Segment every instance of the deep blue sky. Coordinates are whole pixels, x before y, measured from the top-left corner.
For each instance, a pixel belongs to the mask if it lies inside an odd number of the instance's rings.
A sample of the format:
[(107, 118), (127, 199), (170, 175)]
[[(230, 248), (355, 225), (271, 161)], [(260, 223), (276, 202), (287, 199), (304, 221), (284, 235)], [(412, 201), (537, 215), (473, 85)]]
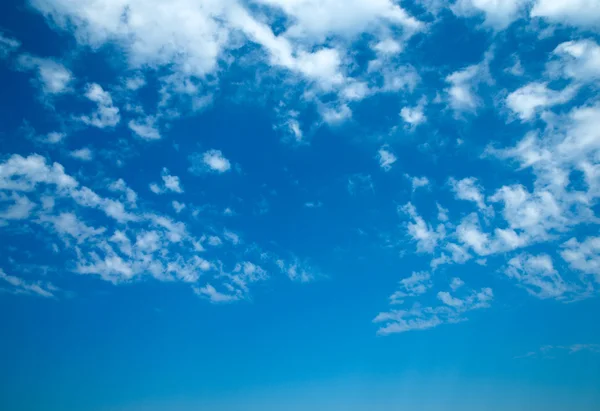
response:
[(393, 410), (595, 410), (600, 408), (600, 330), (598, 326), (600, 274), (599, 200), (600, 194), (600, 2), (544, 0), (373, 1), (359, 0), (80, 0), (8, 1), (0, 4), (0, 292), (0, 407), (9, 410), (146, 411)]

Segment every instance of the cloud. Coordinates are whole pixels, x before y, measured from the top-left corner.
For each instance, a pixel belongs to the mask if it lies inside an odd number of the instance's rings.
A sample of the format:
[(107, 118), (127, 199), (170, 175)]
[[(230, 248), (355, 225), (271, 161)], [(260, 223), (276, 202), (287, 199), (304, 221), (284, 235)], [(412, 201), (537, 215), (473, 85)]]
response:
[[(35, 207), (35, 204), (27, 197), (14, 193), (10, 196), (6, 197), (0, 195), (0, 203), (3, 206), (0, 210), (0, 226), (3, 226), (3, 220), (22, 220), (28, 218)], [(8, 207), (4, 207), (2, 203), (6, 202), (13, 202)]]
[(110, 128), (116, 126), (120, 121), (119, 109), (113, 105), (113, 101), (110, 93), (106, 91), (99, 85), (95, 83), (87, 85), (85, 96), (91, 101), (97, 103), (97, 110), (90, 116), (81, 116), (80, 118), (83, 123), (99, 128)]
[(512, 258), (509, 262), (505, 272), (508, 277), (515, 280), (532, 295), (538, 298), (543, 299), (551, 298), (560, 299), (564, 298), (566, 294), (574, 291), (572, 286), (565, 282), (554, 268), (551, 258), (547, 254), (533, 255), (524, 253)]
[(203, 297), (208, 298), (210, 302), (215, 303), (229, 303), (240, 300), (241, 296), (237, 294), (228, 294), (217, 291), (211, 284), (207, 284), (203, 287), (194, 287), (193, 289), (196, 294)]
[(390, 296), (390, 300), (391, 304), (403, 304), (406, 297), (415, 297), (423, 294), (433, 286), (429, 272), (413, 272), (410, 277), (402, 279), (399, 283), (400, 289)]
[(509, 108), (518, 115), (521, 120), (530, 120), (541, 110), (556, 105), (564, 104), (570, 101), (575, 95), (578, 88), (573, 86), (567, 87), (560, 91), (556, 91), (548, 88), (547, 83), (530, 83), (514, 91), (507, 96), (506, 103)]
[(4, 59), (5, 58), (18, 49), (21, 45), (19, 41), (13, 38), (7, 37), (0, 31), (0, 58)]
[(504, 29), (523, 14), (525, 7), (531, 0), (504, 0), (500, 1), (494, 0), (458, 0), (452, 8), (452, 11), (459, 16), (473, 16), (479, 14), (484, 14), (485, 18), (485, 24), (498, 30)]
[(162, 194), (168, 192), (172, 192), (180, 194), (184, 192), (184, 191), (181, 185), (180, 178), (176, 176), (169, 174), (169, 170), (164, 167), (161, 173), (162, 184), (160, 185), (156, 183), (152, 183), (148, 186), (152, 192), (156, 194)]
[(562, 249), (560, 252), (561, 257), (568, 263), (570, 268), (594, 276), (597, 282), (600, 283), (600, 237), (593, 237), (591, 236), (586, 238), (583, 242), (579, 242), (576, 238), (571, 238), (562, 245)]
[(549, 69), (552, 74), (556, 74), (582, 82), (600, 81), (600, 47), (595, 41), (587, 39), (578, 40), (563, 42), (556, 47), (553, 53), (558, 59), (549, 63)]
[(465, 284), (464, 281), (457, 277), (453, 277), (450, 284), (450, 288), (454, 291), (458, 290), (460, 288)]
[(412, 176), (412, 177), (407, 174), (405, 174), (405, 176), (411, 183), (412, 190), (414, 193), (417, 189), (422, 188), (427, 188), (430, 186), (430, 182), (428, 178), (423, 176), (422, 177)]
[(173, 200), (171, 204), (176, 213), (181, 213), (186, 207), (187, 206), (183, 203)]
[(22, 70), (35, 71), (37, 75), (37, 81), (45, 94), (52, 95), (56, 95), (65, 93), (71, 91), (70, 85), (73, 80), (73, 75), (67, 68), (60, 63), (48, 58), (41, 58), (25, 54), (21, 54), (18, 59), (18, 65)]
[(529, 352), (527, 354), (515, 357), (516, 359), (541, 357), (551, 359), (558, 355), (566, 353), (570, 355), (586, 352), (593, 354), (600, 354), (600, 344), (573, 344), (568, 346), (560, 345), (546, 345), (539, 348), (538, 350)]
[(137, 120), (131, 120), (128, 122), (128, 126), (133, 133), (137, 136), (145, 140), (157, 140), (161, 138), (160, 132), (155, 125), (156, 119), (151, 116), (147, 116)]
[(356, 195), (360, 192), (364, 192), (368, 191), (374, 193), (374, 187), (372, 177), (368, 174), (363, 174), (359, 173), (348, 177), (347, 182), (347, 188), (348, 192), (352, 195)]
[(92, 151), (88, 148), (80, 148), (82, 149), (77, 149), (70, 152), (70, 156), (76, 159), (83, 161), (91, 161), (93, 157), (93, 155)]
[(9, 291), (15, 294), (35, 295), (47, 298), (55, 298), (54, 292), (59, 291), (52, 283), (37, 281), (39, 282), (28, 282), (18, 277), (6, 274), (0, 267), (0, 280), (7, 283), (12, 287)]
[(486, 211), (490, 211), (485, 202), (484, 196), (481, 191), (481, 188), (478, 184), (476, 179), (472, 177), (463, 179), (458, 181), (451, 177), (448, 181), (457, 199), (468, 201), (475, 203), (480, 210)]
[(410, 331), (430, 329), (446, 323), (457, 323), (465, 320), (463, 314), (470, 311), (489, 307), (493, 297), (493, 291), (489, 288), (483, 288), (479, 291), (472, 291), (461, 299), (453, 296), (447, 292), (440, 292), (436, 295), (443, 305), (424, 307), (417, 303), (413, 304), (412, 308), (405, 310), (394, 310), (387, 312), (383, 312), (377, 315), (373, 322), (384, 324), (376, 331), (380, 335), (388, 335), (396, 333), (401, 333)]
[(416, 106), (412, 107), (403, 107), (400, 112), (400, 116), (407, 125), (414, 128), (423, 123), (427, 120), (427, 119), (424, 113), (424, 109), (426, 104), (426, 99), (422, 98)]
[(530, 17), (539, 17), (544, 18), (552, 22), (576, 26), (585, 28), (600, 27), (600, 4), (592, 0), (572, 0), (568, 1), (554, 0), (536, 0), (530, 13)]
[(377, 157), (379, 161), (380, 167), (385, 171), (391, 170), (392, 166), (397, 160), (397, 158), (394, 153), (390, 150), (388, 146), (382, 146), (378, 151)]
[(412, 221), (407, 224), (408, 235), (417, 243), (417, 252), (422, 253), (433, 253), (440, 241), (444, 239), (446, 234), (444, 226), (440, 225), (434, 229), (431, 225), (427, 224), (421, 216), (417, 212), (412, 203), (408, 203), (398, 210), (401, 211), (409, 216)]
[(461, 70), (454, 72), (447, 76), (445, 80), (450, 86), (445, 89), (450, 106), (456, 113), (471, 112), (475, 112), (482, 103), (476, 92), (479, 84), (490, 82), (489, 68), (489, 64), (494, 55), (488, 52), (481, 63), (469, 66)]
[(206, 172), (225, 173), (231, 169), (231, 164), (229, 160), (225, 158), (220, 150), (211, 149), (203, 153), (195, 153), (189, 156), (189, 159), (191, 163), (189, 170), (192, 174), (201, 174)]

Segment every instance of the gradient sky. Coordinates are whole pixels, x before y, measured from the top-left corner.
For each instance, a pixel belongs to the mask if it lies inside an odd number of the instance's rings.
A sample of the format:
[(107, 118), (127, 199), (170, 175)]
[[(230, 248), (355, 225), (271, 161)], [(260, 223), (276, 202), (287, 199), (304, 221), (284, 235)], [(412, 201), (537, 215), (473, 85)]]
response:
[(361, 411), (600, 410), (600, 235), (600, 0), (170, 0), (6, 0), (0, 3), (0, 313), (0, 408), (12, 411)]

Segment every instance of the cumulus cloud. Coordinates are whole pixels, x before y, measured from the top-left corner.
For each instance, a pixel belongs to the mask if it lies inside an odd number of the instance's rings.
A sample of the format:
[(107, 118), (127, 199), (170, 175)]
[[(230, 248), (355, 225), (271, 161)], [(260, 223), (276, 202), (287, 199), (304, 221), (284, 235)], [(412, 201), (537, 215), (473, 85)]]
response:
[(70, 156), (76, 159), (83, 161), (91, 161), (93, 157), (93, 154), (90, 148), (85, 147), (83, 148), (74, 150), (70, 152)]
[(531, 17), (537, 17), (544, 18), (551, 22), (560, 23), (585, 28), (600, 27), (600, 4), (592, 0), (572, 0), (568, 1), (554, 0), (536, 0), (530, 13)]
[(426, 104), (426, 99), (422, 98), (416, 106), (412, 107), (403, 107), (400, 112), (400, 116), (407, 125), (414, 128), (423, 123), (427, 120), (427, 119), (424, 113), (424, 109)]
[(535, 114), (544, 109), (552, 106), (566, 103), (572, 99), (577, 91), (577, 87), (571, 86), (559, 91), (553, 90), (548, 87), (547, 83), (530, 83), (514, 91), (507, 96), (506, 103), (509, 108), (518, 115), (521, 120), (529, 120), (533, 118)]
[(397, 157), (395, 155), (388, 146), (382, 146), (378, 151), (377, 157), (381, 168), (385, 171), (391, 170), (393, 164), (397, 161)]
[(189, 158), (191, 165), (188, 170), (194, 174), (201, 174), (206, 172), (225, 173), (231, 169), (231, 164), (229, 160), (223, 156), (223, 153), (219, 150), (212, 149), (202, 153), (194, 153)]
[(64, 65), (52, 59), (35, 57), (28, 54), (22, 54), (18, 60), (18, 65), (22, 70), (35, 71), (37, 76), (37, 81), (44, 93), (50, 95), (56, 95), (71, 91), (70, 85), (73, 80), (73, 75)]
[(115, 126), (119, 123), (120, 119), (119, 109), (113, 105), (113, 101), (110, 93), (106, 91), (99, 85), (95, 83), (92, 83), (87, 86), (85, 97), (97, 105), (97, 110), (90, 115), (85, 115), (80, 118), (83, 123), (99, 128), (110, 128)]
[(460, 16), (473, 16), (482, 13), (485, 19), (485, 24), (499, 30), (504, 29), (523, 14), (525, 6), (529, 3), (530, 0), (504, 0), (500, 1), (494, 0), (458, 0), (452, 8), (453, 12)]

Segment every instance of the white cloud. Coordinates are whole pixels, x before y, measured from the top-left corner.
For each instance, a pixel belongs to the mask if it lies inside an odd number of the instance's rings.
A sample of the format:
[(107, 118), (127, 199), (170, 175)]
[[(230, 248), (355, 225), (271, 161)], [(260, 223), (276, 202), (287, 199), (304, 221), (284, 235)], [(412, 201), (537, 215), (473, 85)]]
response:
[(408, 203), (399, 210), (409, 215), (413, 221), (407, 224), (407, 230), (409, 235), (417, 244), (417, 252), (428, 253), (433, 253), (437, 247), (439, 242), (445, 238), (445, 229), (443, 225), (440, 225), (435, 229), (425, 222), (425, 221), (417, 212), (415, 208), (411, 203)]
[(182, 211), (186, 208), (186, 204), (182, 203), (175, 200), (173, 201), (172, 202), (172, 206), (176, 213), (180, 213)]
[(242, 296), (238, 294), (230, 294), (222, 293), (216, 290), (212, 285), (207, 283), (204, 287), (193, 287), (194, 292), (198, 295), (209, 299), (213, 303), (230, 303), (238, 300), (242, 298)]
[(472, 16), (481, 13), (485, 15), (485, 24), (499, 30), (504, 29), (515, 20), (520, 17), (526, 6), (530, 0), (458, 0), (452, 8), (453, 12), (460, 16)]
[(405, 174), (405, 176), (411, 183), (412, 190), (414, 193), (417, 189), (422, 188), (427, 188), (430, 186), (430, 182), (428, 178), (423, 176), (422, 177), (412, 176)]
[(289, 279), (296, 282), (305, 283), (312, 282), (315, 278), (314, 269), (304, 262), (299, 261), (297, 258), (294, 258), (292, 262), (287, 262), (281, 259), (277, 260), (276, 263), (279, 268), (281, 272), (288, 276)]
[(424, 109), (426, 104), (426, 99), (422, 98), (416, 106), (412, 107), (403, 107), (400, 112), (400, 115), (404, 122), (411, 127), (416, 127), (421, 124), (425, 122), (427, 119), (424, 113)]
[[(4, 198), (0, 194), (0, 227), (4, 220), (22, 220), (28, 218), (35, 207), (35, 205), (28, 197), (19, 195), (14, 192), (11, 196)], [(4, 207), (3, 203), (8, 201), (13, 203), (8, 206)]]
[(179, 177), (170, 175), (167, 169), (163, 167), (162, 174), (162, 178), (165, 189), (177, 193), (183, 193), (183, 190), (181, 186)]
[(439, 292), (437, 297), (444, 305), (432, 307), (424, 307), (417, 303), (413, 304), (412, 308), (405, 310), (392, 310), (388, 312), (381, 312), (372, 322), (384, 324), (377, 331), (379, 335), (387, 335), (417, 330), (424, 330), (433, 328), (446, 323), (457, 323), (465, 320), (463, 314), (470, 311), (489, 307), (493, 297), (493, 291), (489, 288), (482, 288), (479, 292), (473, 291), (462, 299), (454, 297), (447, 292)]
[(72, 73), (62, 64), (50, 59), (36, 57), (26, 54), (22, 54), (18, 60), (19, 67), (24, 70), (32, 70), (37, 72), (37, 79), (44, 93), (56, 95), (70, 91), (70, 84), (73, 80)]
[(229, 160), (223, 156), (222, 151), (213, 149), (200, 154), (201, 153), (195, 153), (190, 156), (191, 165), (189, 171), (195, 174), (200, 174), (207, 171), (211, 172), (222, 173), (229, 171), (231, 168), (231, 164)]
[(381, 168), (387, 171), (391, 170), (392, 166), (397, 160), (395, 154), (388, 148), (390, 147), (383, 145), (378, 151), (377, 157)]
[(456, 113), (467, 112), (475, 112), (482, 103), (476, 92), (479, 84), (490, 81), (489, 70), (489, 63), (493, 56), (490, 52), (487, 52), (482, 62), (478, 64), (472, 65), (448, 75), (445, 80), (450, 86), (445, 89), (450, 106)]
[(149, 187), (152, 192), (156, 194), (162, 194), (166, 192), (172, 192), (180, 194), (184, 192), (180, 180), (178, 176), (170, 175), (168, 169), (164, 168), (161, 172), (162, 185), (155, 183), (150, 183)]
[(128, 203), (135, 206), (137, 199), (137, 193), (127, 185), (123, 179), (118, 179), (110, 184), (108, 187), (110, 191), (117, 192), (125, 193), (125, 197)]
[(21, 45), (19, 41), (15, 39), (6, 36), (0, 31), (0, 58), (5, 58), (18, 49)]
[(427, 272), (413, 272), (410, 277), (402, 279), (399, 283), (400, 289), (390, 296), (390, 300), (391, 304), (403, 304), (406, 297), (417, 297), (427, 292), (433, 285), (430, 274)]
[(83, 161), (91, 161), (93, 157), (93, 155), (92, 151), (88, 148), (80, 148), (82, 149), (77, 149), (70, 152), (70, 156), (76, 159)]
[(592, 237), (588, 237), (581, 243), (575, 238), (570, 239), (562, 245), (561, 257), (568, 263), (570, 268), (594, 276), (597, 283), (600, 283), (600, 237)]
[(506, 103), (509, 108), (518, 115), (521, 120), (531, 120), (535, 114), (544, 109), (556, 105), (564, 104), (570, 101), (575, 95), (577, 91), (577, 87), (570, 86), (558, 91), (549, 89), (547, 83), (531, 83), (514, 91), (507, 96)]
[(582, 27), (600, 27), (600, 3), (594, 0), (571, 0), (567, 1), (559, 0), (535, 0), (535, 3), (530, 13), (530, 17), (541, 17), (553, 22)]
[(468, 201), (475, 203), (480, 210), (491, 211), (486, 204), (482, 189), (474, 177), (465, 178), (458, 181), (451, 177), (448, 181), (457, 199)]
[(558, 72), (563, 76), (584, 82), (595, 81), (600, 80), (600, 46), (592, 40), (586, 39), (583, 40), (569, 41), (562, 43), (556, 47), (553, 53), (560, 60), (549, 63), (549, 68), (551, 72)]
[(47, 134), (45, 141), (50, 144), (57, 144), (64, 140), (65, 136), (66, 138), (66, 133), (55, 132), (51, 132)]
[(337, 106), (325, 106), (321, 108), (321, 114), (325, 122), (331, 125), (337, 125), (352, 117), (352, 112), (350, 108), (345, 104)]
[(6, 274), (0, 267), (0, 279), (9, 284), (12, 288), (10, 291), (16, 294), (20, 294), (35, 295), (47, 298), (54, 298), (54, 292), (59, 291), (52, 283), (44, 283), (40, 281), (36, 282), (28, 282), (18, 277)]
[(132, 132), (139, 137), (145, 140), (157, 140), (161, 138), (161, 135), (158, 129), (155, 125), (156, 120), (153, 116), (149, 116), (136, 120), (131, 120), (128, 122), (128, 126)]
[(517, 281), (519, 285), (525, 288), (529, 294), (542, 299), (551, 298), (560, 299), (573, 290), (572, 286), (564, 281), (560, 275), (554, 268), (552, 260), (547, 254), (541, 254), (536, 256), (525, 253), (512, 258), (509, 262), (505, 272), (508, 277)]
[(303, 205), (307, 208), (318, 208), (322, 207), (323, 204), (319, 201), (315, 202), (310, 201), (312, 202), (307, 202)]
[(460, 288), (465, 284), (464, 281), (457, 277), (453, 277), (450, 284), (450, 288), (454, 291), (458, 290)]
[(80, 118), (83, 123), (100, 128), (108, 128), (116, 126), (119, 123), (120, 119), (119, 109), (113, 105), (113, 101), (110, 93), (106, 91), (99, 85), (95, 83), (92, 83), (87, 86), (85, 97), (97, 104), (97, 110), (90, 116), (83, 116)]

